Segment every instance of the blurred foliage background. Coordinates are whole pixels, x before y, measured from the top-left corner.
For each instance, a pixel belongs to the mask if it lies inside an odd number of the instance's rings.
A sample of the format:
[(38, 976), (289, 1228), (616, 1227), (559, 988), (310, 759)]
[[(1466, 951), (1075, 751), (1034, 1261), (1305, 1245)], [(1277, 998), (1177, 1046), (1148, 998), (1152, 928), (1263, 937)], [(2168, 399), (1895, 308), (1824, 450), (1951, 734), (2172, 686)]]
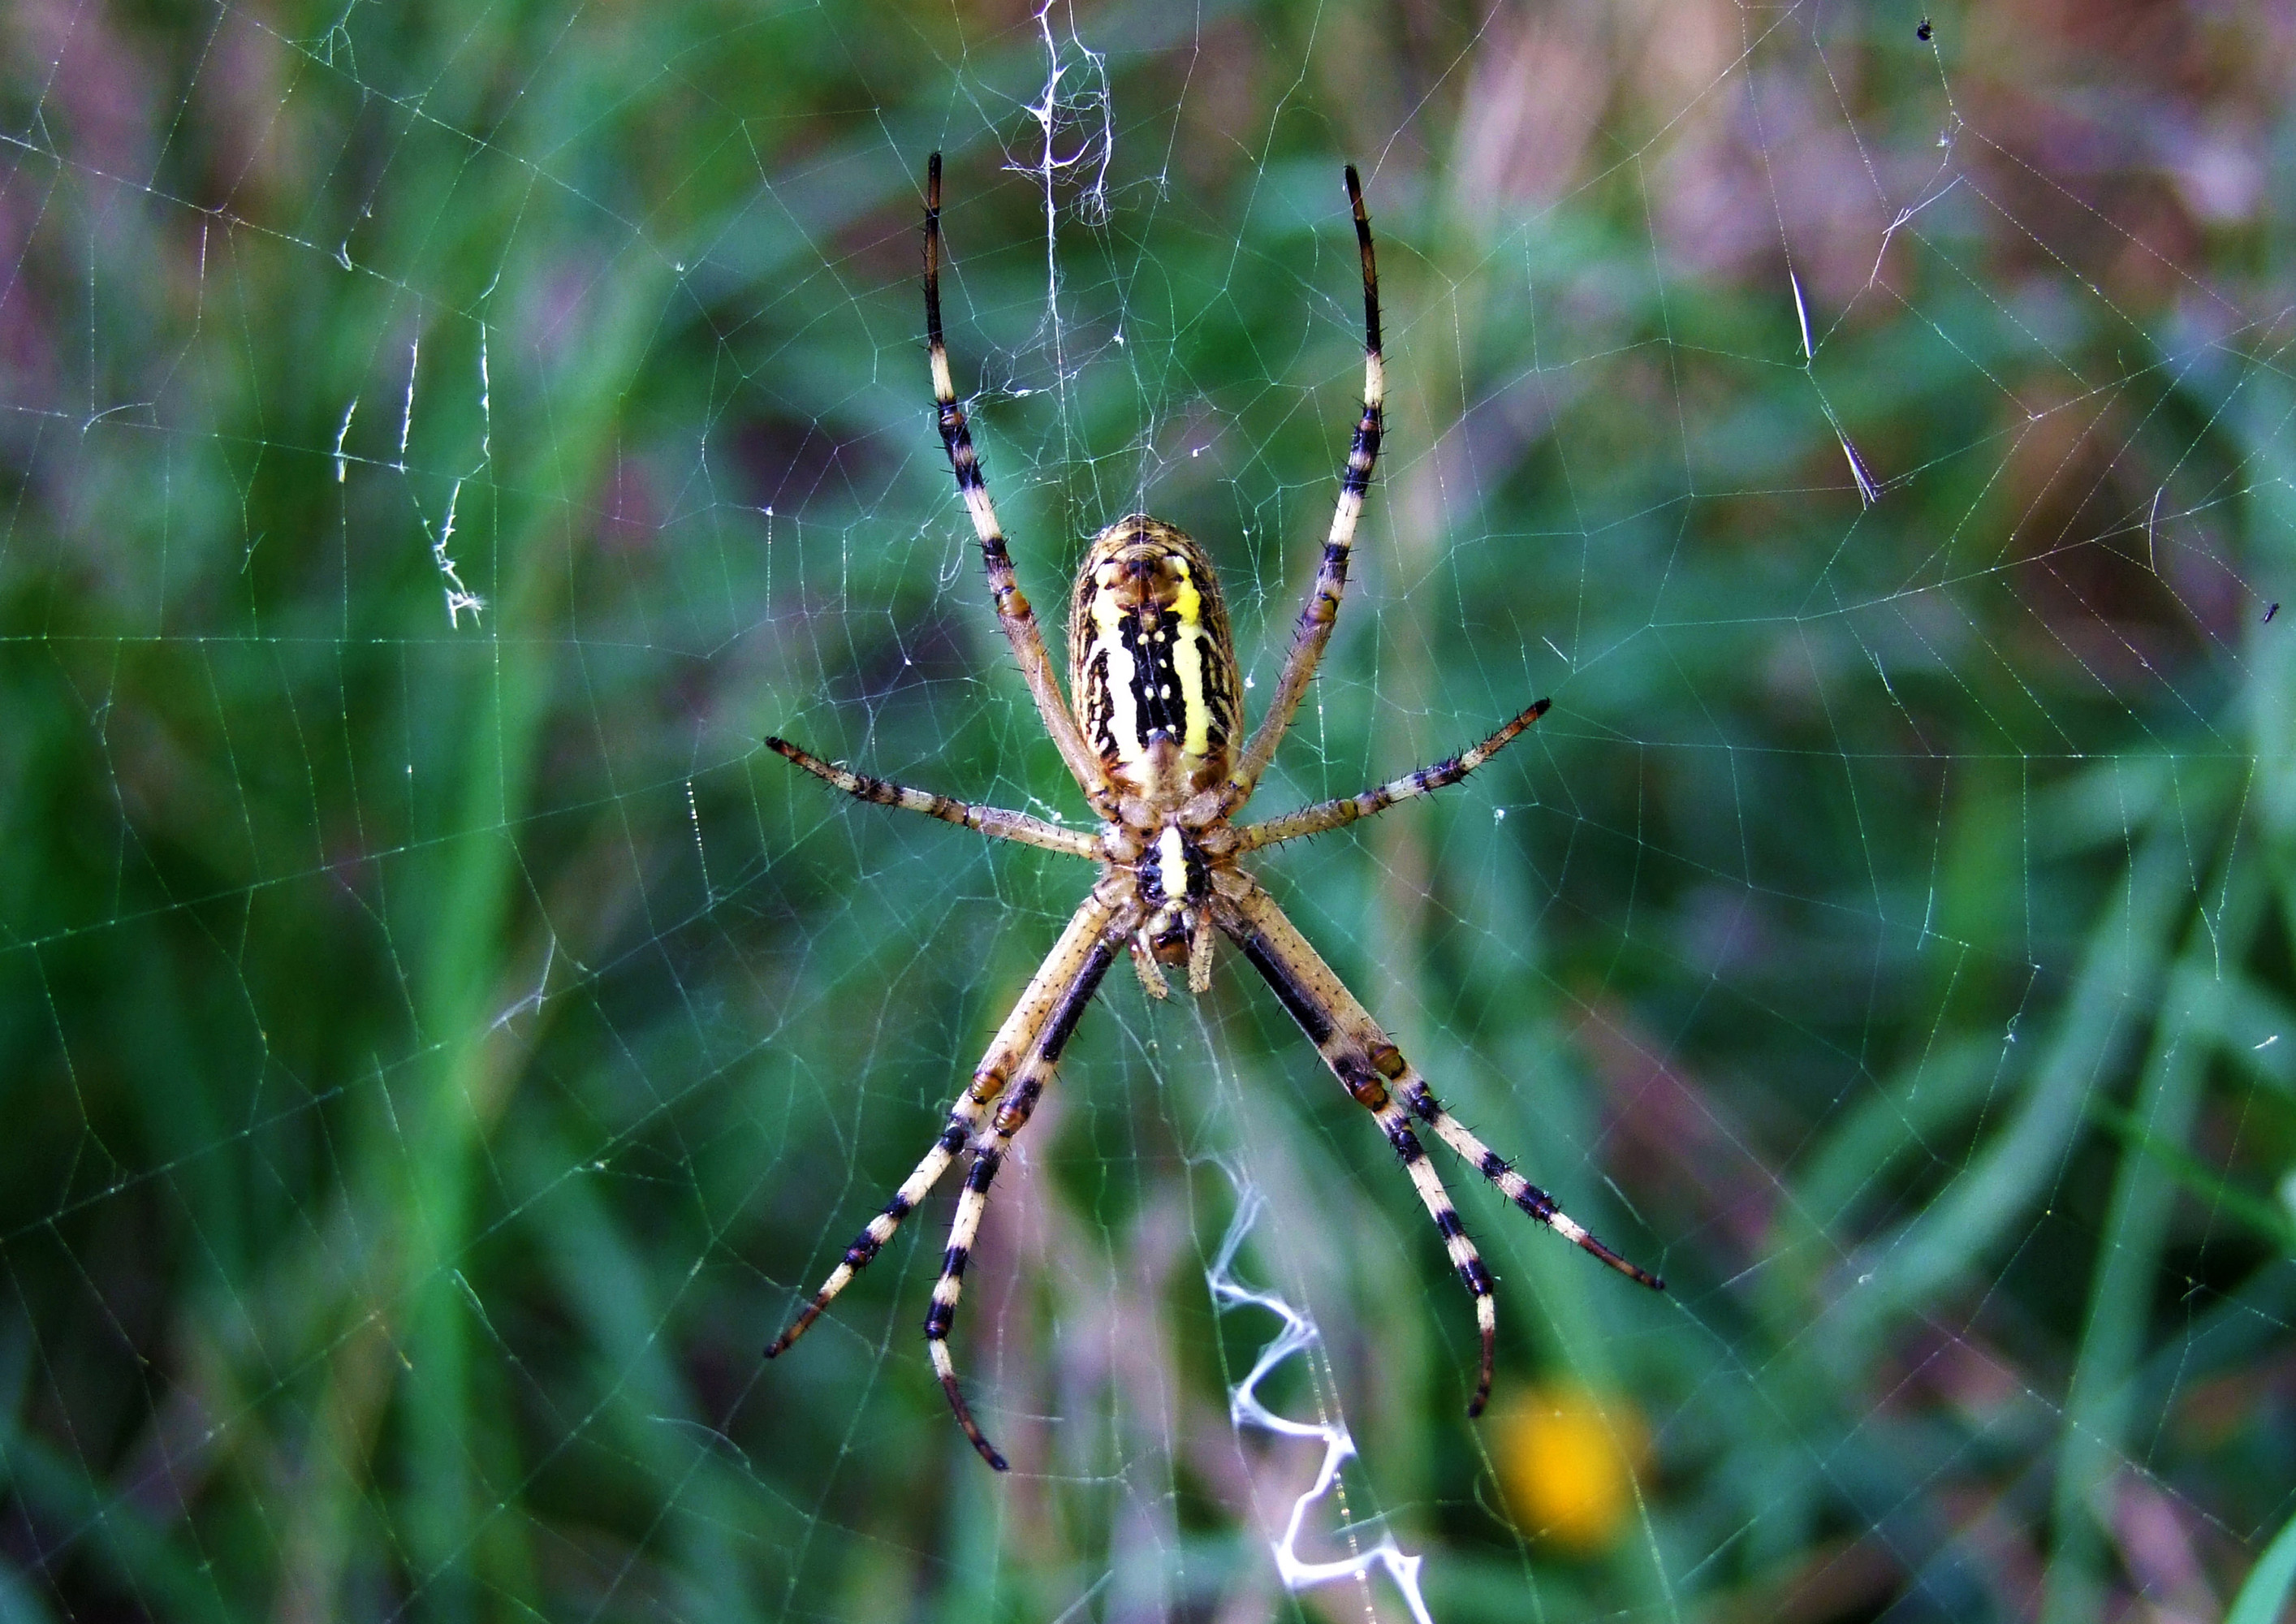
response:
[[(1443, 1620), (2211, 1620), (2279, 1610), (2267, 1548), (2296, 1509), (2296, 766), (2291, 323), (2296, 23), (2265, 4), (1390, 4), (330, 5), (15, 0), (0, 20), (0, 1578), (8, 1620), (1404, 1618), (1388, 1578), (1285, 1595), (1271, 1553), (1317, 1450), (1230, 1423), (1227, 1400), (1276, 1322), (1213, 1304), (1204, 1274), (1250, 1192), (1239, 1275), (1313, 1314), (1323, 1337), (1259, 1390), (1281, 1413), (1347, 1425), (1359, 1451), (1301, 1550), (1408, 1549)], [(1263, 805), (1346, 792), (1474, 739), (1538, 693), (1556, 701), (1531, 740), (1462, 788), (1263, 865), (1287, 907), (1467, 1120), (1672, 1290), (1640, 1294), (1446, 1169), (1501, 1284), (1499, 1400), (1470, 1425), (1472, 1316), (1389, 1149), (1233, 955), (1208, 998), (1155, 1009), (1119, 970), (994, 1203), (954, 1343), (975, 1404), (1017, 1466), (993, 1481), (951, 1425), (916, 1335), (949, 1206), (947, 1188), (788, 1358), (757, 1354), (912, 1161), (1087, 877), (1076, 865), (832, 798), (757, 744), (771, 730), (906, 782), (1079, 818), (997, 636), (930, 417), (916, 285), (920, 173), (949, 152), (950, 341), (1028, 591), (1055, 616), (1082, 537), (1142, 505), (1208, 540), (1264, 693), (1327, 516), (1360, 376), (1341, 161), (1364, 166), (1385, 278), (1391, 430), (1340, 635)]]

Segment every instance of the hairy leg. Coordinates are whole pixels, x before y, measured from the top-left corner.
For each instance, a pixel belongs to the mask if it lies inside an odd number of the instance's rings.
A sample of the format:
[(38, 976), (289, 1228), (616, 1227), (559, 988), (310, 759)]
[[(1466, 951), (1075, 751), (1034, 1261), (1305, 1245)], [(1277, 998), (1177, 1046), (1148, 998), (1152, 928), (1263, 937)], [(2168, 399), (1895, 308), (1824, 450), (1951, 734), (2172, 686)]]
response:
[(1460, 781), (1505, 747), (1549, 709), (1550, 701), (1542, 698), (1480, 743), (1454, 757), (1350, 797), (1324, 801), (1238, 831), (1237, 855), (1303, 837), (1324, 833), (1374, 815), (1400, 801), (1426, 794)]
[[(1406, 1144), (1394, 1128), (1414, 1113), (1522, 1210), (1621, 1273), (1654, 1290), (1663, 1290), (1663, 1281), (1623, 1259), (1562, 1211), (1544, 1191), (1529, 1184), (1439, 1106), (1415, 1069), (1264, 891), (1256, 887), (1234, 904), (1222, 926), (1269, 984), (1351, 1095), (1378, 1116), (1408, 1169), (1423, 1165), (1414, 1136)], [(1489, 1278), (1452, 1218), (1447, 1225), (1423, 1184), (1422, 1193), (1443, 1232), (1454, 1262), (1478, 1300), (1479, 1323), (1486, 1323)], [(1479, 1410), (1488, 1390), (1490, 1333), (1485, 1332), (1485, 1366), (1470, 1413)]]
[(902, 1220), (925, 1196), (987, 1118), (990, 1110), (1057, 1015), (1079, 972), (1092, 960), (1108, 930), (1113, 912), (1096, 892), (1086, 899), (1036, 973), (989, 1046), (967, 1088), (955, 1103), (941, 1134), (879, 1214), (862, 1230), (808, 1304), (764, 1352), (767, 1359), (776, 1357), (801, 1336), (890, 1238)]
[(1349, 165), (1345, 176), (1357, 238), (1365, 316), (1365, 352), (1363, 406), (1342, 478), (1341, 490), (1316, 575), (1297, 623), (1292, 644), (1267, 711), (1237, 759), (1226, 788), (1225, 810), (1232, 812), (1247, 800), (1268, 766), (1316, 672), (1333, 629), (1346, 583), (1353, 540), (1375, 463), (1383, 428), (1384, 377), (1375, 258), (1357, 171)]
[(974, 1158), (961, 1194), (924, 1328), (932, 1364), (961, 1428), (985, 1461), (996, 1471), (1007, 1471), (1008, 1462), (980, 1431), (961, 1393), (947, 1341), (962, 1293), (964, 1274), (984, 1214), (989, 1189), (1014, 1136), (1026, 1124), (1055, 1071), (1068, 1041), (1113, 960), (1121, 932), (1110, 932), (1093, 944), (1068, 980), (1060, 997), (1029, 1046), (1010, 1090)]
[(1360, 1022), (1348, 1019), (1348, 1005), (1362, 1012), (1265, 892), (1254, 889), (1228, 932), (1299, 1023), (1353, 1098), (1374, 1114), (1445, 1243), (1447, 1255), (1475, 1302), (1480, 1348), (1478, 1375), (1467, 1412), (1480, 1415), (1491, 1387), (1496, 1341), (1495, 1285), (1405, 1112), (1386, 1085), (1401, 1057), (1364, 1015)]
[(839, 767), (777, 736), (768, 736), (764, 743), (790, 761), (845, 793), (868, 802), (924, 814), (988, 835), (1071, 856), (1097, 860), (1102, 857), (1100, 836), (1095, 833), (1065, 828), (1030, 816), (998, 808), (980, 806)]
[(975, 529), (996, 612), (1048, 734), (1095, 810), (1112, 816), (1115, 798), (1096, 757), (1087, 746), (1061, 689), (1031, 606), (1021, 590), (954, 382), (944, 339), (939, 299), (941, 156), (935, 152), (929, 161), (924, 255), (924, 286), (930, 362), (939, 431), (955, 476)]

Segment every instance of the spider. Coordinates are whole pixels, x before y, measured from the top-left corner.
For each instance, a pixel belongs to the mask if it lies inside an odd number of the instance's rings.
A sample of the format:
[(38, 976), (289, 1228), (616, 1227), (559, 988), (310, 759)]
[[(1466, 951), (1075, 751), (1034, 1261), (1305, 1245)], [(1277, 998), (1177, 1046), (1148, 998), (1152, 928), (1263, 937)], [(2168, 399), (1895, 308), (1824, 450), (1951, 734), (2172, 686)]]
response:
[(1476, 1306), (1481, 1354), (1469, 1415), (1480, 1415), (1491, 1389), (1496, 1334), (1493, 1283), (1423, 1147), (1414, 1119), (1529, 1215), (1652, 1291), (1664, 1284), (1601, 1243), (1445, 1110), (1395, 1044), (1241, 864), (1241, 858), (1284, 842), (1336, 829), (1461, 780), (1524, 732), (1549, 709), (1543, 697), (1464, 753), (1366, 791), (1241, 827), (1234, 822), (1269, 765), (1316, 672), (1336, 621), (1355, 532), (1382, 434), (1383, 369), (1374, 250), (1357, 171), (1344, 171), (1360, 258), (1365, 325), (1364, 400), (1323, 554), (1267, 715), (1238, 750), (1241, 683), (1221, 590), (1210, 557), (1187, 534), (1142, 513), (1121, 518), (1097, 535), (1075, 576), (1069, 613), (1070, 708), (1009, 554), (952, 380), (939, 307), (941, 159), (928, 163), (922, 276), (929, 355), (940, 437), (978, 537), (995, 607), (1044, 725), (1100, 823), (1093, 833), (857, 774), (773, 736), (767, 747), (845, 793), (1099, 865), (1099, 876), (1004, 1022), (930, 1150), (764, 1357), (787, 1350), (866, 1265), (969, 1144), (972, 1152), (924, 1329), (932, 1366), (963, 1432), (992, 1469), (1009, 1465), (972, 1418), (947, 1344), (991, 1185), (1118, 953), (1128, 951), (1146, 993), (1160, 1000), (1171, 994), (1162, 965), (1185, 964), (1191, 994), (1210, 990), (1215, 932), (1226, 936), (1267, 981), (1351, 1096), (1374, 1116), (1401, 1161)]

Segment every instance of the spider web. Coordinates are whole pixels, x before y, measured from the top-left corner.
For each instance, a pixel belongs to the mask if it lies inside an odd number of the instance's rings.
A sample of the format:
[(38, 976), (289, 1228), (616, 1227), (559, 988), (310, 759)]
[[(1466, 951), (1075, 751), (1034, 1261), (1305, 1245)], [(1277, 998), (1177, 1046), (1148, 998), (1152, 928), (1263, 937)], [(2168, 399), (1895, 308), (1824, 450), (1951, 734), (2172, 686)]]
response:
[[(8, 1093), (0, 1609), (8, 1618), (2209, 1619), (2270, 1620), (2296, 1562), (2296, 1111), (2291, 627), (2290, 24), (2261, 5), (1747, 6), (720, 5), (422, 12), (238, 4), (181, 12), (24, 0), (0, 21), (0, 1005)], [(1053, 638), (1081, 538), (1143, 507), (1203, 538), (1222, 568), (1252, 706), (1273, 685), (1358, 405), (1360, 315), (1339, 167), (1362, 166), (1384, 279), (1390, 429), (1336, 641), (1256, 808), (1346, 793), (1467, 744), (1541, 693), (1554, 709), (1469, 783), (1259, 865), (1272, 890), (1460, 1115), (1669, 1291), (1640, 1293), (1438, 1161), (1500, 1284), (1498, 1398), (1472, 1426), (1472, 1316), (1389, 1148), (1233, 953), (1209, 997), (1157, 1006), (1113, 974), (997, 1187), (951, 1344), (975, 1408), (1016, 1467), (992, 1480), (951, 1425), (918, 1338), (954, 1178), (785, 1358), (757, 1357), (913, 1161), (1087, 881), (1083, 866), (832, 797), (760, 747), (770, 731), (881, 775), (1074, 824), (1083, 816), (999, 638), (930, 415), (916, 284), (919, 175), (946, 151), (949, 346), (1022, 579)]]

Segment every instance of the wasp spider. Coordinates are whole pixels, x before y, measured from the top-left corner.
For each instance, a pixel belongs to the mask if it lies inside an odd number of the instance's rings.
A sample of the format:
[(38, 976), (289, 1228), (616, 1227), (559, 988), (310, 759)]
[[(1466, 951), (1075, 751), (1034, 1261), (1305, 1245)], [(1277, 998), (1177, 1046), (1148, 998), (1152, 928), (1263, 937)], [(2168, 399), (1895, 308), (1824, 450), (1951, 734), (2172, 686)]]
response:
[(1233, 821), (1259, 782), (1315, 674), (1335, 623), (1357, 526), (1382, 436), (1383, 379), (1374, 253), (1357, 170), (1345, 171), (1360, 258), (1366, 329), (1364, 402), (1322, 558), (1267, 712), (1239, 749), (1240, 680), (1220, 587), (1209, 556), (1188, 535), (1143, 514), (1120, 519), (1096, 537), (1075, 578), (1069, 611), (1070, 699), (1063, 694), (1029, 603), (1021, 594), (955, 390), (944, 342), (939, 295), (940, 156), (928, 168), (923, 282), (930, 360), (942, 440), (977, 535), (996, 611), (1044, 724), (1100, 822), (1090, 833), (854, 773), (774, 737), (770, 748), (843, 792), (1100, 865), (1099, 877), (1004, 1021), (933, 1145), (765, 1357), (786, 1350), (875, 1255), (961, 1152), (972, 1152), (924, 1330), (933, 1366), (966, 1438), (994, 1469), (1008, 1465), (970, 1415), (946, 1344), (991, 1185), (1118, 953), (1128, 952), (1148, 994), (1169, 997), (1163, 964), (1185, 964), (1191, 993), (1210, 989), (1215, 931), (1227, 936), (1274, 990), (1354, 1099), (1374, 1115), (1400, 1159), (1477, 1308), (1481, 1359), (1469, 1415), (1480, 1414), (1491, 1386), (1496, 1325), (1492, 1281), (1423, 1151), (1414, 1118), (1529, 1215), (1646, 1287), (1663, 1284), (1596, 1239), (1441, 1106), (1410, 1062), (1242, 865), (1248, 853), (1340, 827), (1460, 780), (1516, 738), (1547, 709), (1543, 698), (1464, 753), (1359, 793), (1241, 827)]

